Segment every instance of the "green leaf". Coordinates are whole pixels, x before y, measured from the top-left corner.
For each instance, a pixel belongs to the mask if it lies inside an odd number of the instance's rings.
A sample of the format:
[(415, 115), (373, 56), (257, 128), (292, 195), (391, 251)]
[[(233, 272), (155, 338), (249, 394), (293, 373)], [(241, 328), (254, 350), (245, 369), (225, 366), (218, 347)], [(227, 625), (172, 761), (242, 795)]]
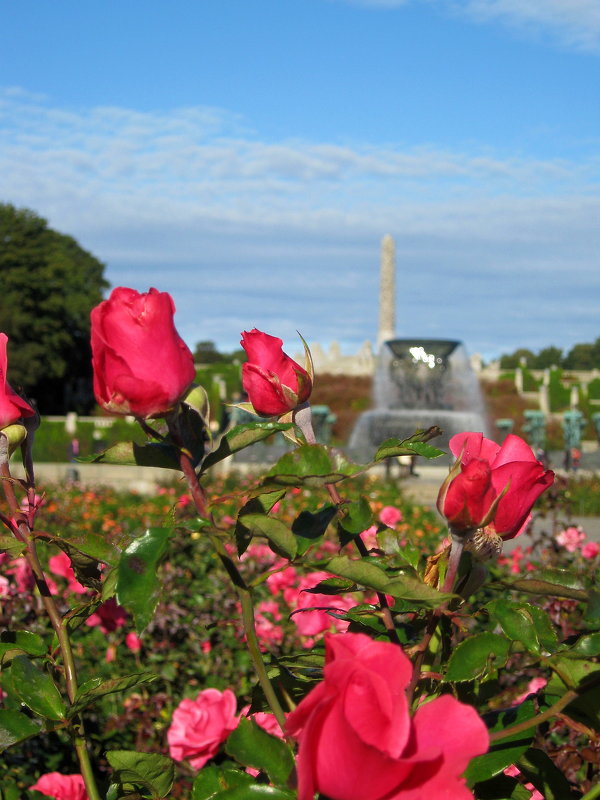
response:
[(106, 751), (106, 758), (116, 774), (118, 781), (122, 784), (131, 784), (142, 787), (151, 794), (152, 798), (157, 800), (167, 797), (171, 789), (175, 775), (174, 762), (169, 758), (161, 755), (122, 750)]
[(600, 656), (600, 632), (596, 632), (587, 635), (581, 636), (575, 644), (568, 651), (570, 656), (579, 656), (589, 658)]
[(525, 648), (536, 655), (541, 655), (541, 648), (536, 629), (531, 607), (525, 604), (513, 602), (505, 598), (500, 598), (488, 603), (487, 607), (492, 619), (500, 623), (505, 634), (510, 640), (521, 642)]
[(543, 751), (536, 748), (531, 748), (517, 760), (517, 767), (543, 796), (545, 800), (567, 800), (574, 797), (569, 783), (561, 771), (555, 766), (553, 762)]
[(597, 623), (600, 621), (600, 591), (596, 589), (592, 589), (588, 594), (587, 603), (587, 607), (583, 618), (588, 622)]
[[(508, 766), (514, 763), (522, 754), (528, 750), (535, 734), (535, 726), (530, 730), (512, 735), (492, 744), (488, 752), (471, 760), (465, 773), (465, 777), (469, 786), (487, 780), (500, 773)], [(534, 704), (531, 700), (527, 700), (516, 707), (499, 711), (484, 717), (490, 732), (498, 732), (535, 717), (536, 711)]]
[(44, 539), (52, 542), (62, 550), (67, 553), (76, 567), (81, 554), (97, 561), (113, 566), (117, 562), (121, 553), (121, 549), (109, 541), (105, 535), (98, 534), (91, 531), (71, 535), (67, 538), (62, 536), (44, 533)]
[(275, 433), (285, 431), (293, 427), (292, 423), (262, 422), (258, 422), (235, 426), (223, 436), (217, 449), (206, 456), (201, 467), (203, 472), (211, 466), (233, 454), (255, 443), (263, 440)]
[(150, 528), (140, 537), (134, 540), (122, 554), (118, 567), (116, 594), (118, 602), (134, 615), (137, 633), (140, 633), (149, 623), (154, 613), (159, 597), (161, 584), (156, 571), (167, 551), (169, 540), (173, 532), (172, 528)]
[(285, 785), (294, 767), (294, 760), (289, 748), (284, 741), (269, 734), (258, 726), (254, 721), (242, 716), (237, 727), (228, 737), (225, 744), (225, 751), (240, 763), (267, 773), (272, 783), (279, 785)]
[(548, 659), (548, 664), (569, 689), (580, 689), (582, 684), (589, 681), (591, 677), (600, 673), (600, 663), (593, 661), (569, 658), (565, 652)]
[(400, 556), (404, 561), (417, 570), (423, 554), (422, 549), (417, 547), (410, 541), (405, 541), (406, 537), (406, 533), (400, 533), (389, 528), (385, 528), (377, 534), (378, 543), (381, 549), (387, 554), (392, 554)]
[(350, 503), (344, 506), (340, 514), (339, 525), (348, 533), (354, 535), (359, 534), (371, 526), (373, 522), (373, 514), (369, 503), (366, 498), (361, 496), (359, 500)]
[(170, 444), (150, 442), (141, 445), (134, 442), (120, 442), (101, 453), (88, 457), (84, 457), (78, 460), (84, 463), (88, 461), (99, 463), (156, 467), (180, 470), (179, 454), (177, 448)]
[(383, 590), (386, 593), (397, 599), (406, 601), (415, 605), (428, 608), (436, 608), (453, 597), (451, 593), (442, 593), (430, 586), (424, 583), (420, 578), (410, 575), (402, 575), (401, 577), (397, 577), (387, 583)]
[(266, 537), (271, 543), (279, 554), (284, 556), (291, 560), (297, 555), (297, 539), (289, 528), (276, 518), (258, 514), (245, 514), (243, 517), (243, 524), (250, 532), (254, 536), (258, 535)]
[(337, 513), (337, 509), (332, 503), (324, 506), (315, 512), (302, 511), (294, 521), (292, 525), (292, 531), (298, 540), (298, 555), (302, 555), (324, 535), (330, 523), (335, 517)]
[(588, 600), (588, 592), (583, 590), (544, 580), (537, 578), (522, 578), (506, 583), (510, 589), (543, 596), (562, 597), (584, 601)]
[(307, 444), (297, 447), (292, 451), (283, 455), (267, 474), (266, 483), (279, 485), (292, 486), (303, 485), (318, 488), (330, 483), (334, 483), (359, 472), (364, 468), (350, 462), (338, 451), (329, 450), (325, 445)]
[(315, 587), (308, 589), (304, 589), (305, 593), (310, 593), (330, 595), (338, 595), (357, 590), (357, 584), (352, 580), (344, 578), (329, 578), (318, 583)]
[(247, 773), (237, 770), (210, 765), (211, 766), (204, 766), (193, 782), (191, 800), (212, 800), (225, 790), (245, 785), (253, 784), (255, 779)]
[(17, 743), (25, 740), (37, 734), (41, 731), (41, 722), (37, 720), (33, 720), (21, 712), (9, 710), (0, 710), (0, 752)]
[(49, 675), (36, 667), (26, 656), (21, 655), (14, 658), (11, 669), (13, 689), (23, 703), (36, 713), (45, 718), (56, 721), (64, 719), (67, 711), (66, 706), (57, 688)]
[(38, 635), (28, 631), (4, 631), (0, 636), (0, 662), (5, 663), (16, 655), (26, 653), (33, 656), (42, 656), (47, 653), (48, 648), (43, 639)]
[(500, 635), (489, 632), (483, 632), (472, 636), (461, 643), (455, 648), (449, 660), (446, 674), (444, 680), (448, 682), (459, 682), (473, 680), (486, 676), (505, 664), (508, 658), (510, 647), (510, 643), (508, 639)]
[(441, 428), (435, 426), (423, 431), (417, 431), (414, 435), (403, 440), (393, 439), (389, 439), (383, 442), (379, 447), (374, 457), (375, 462), (387, 458), (396, 457), (404, 455), (419, 455), (430, 459), (445, 455), (445, 452), (427, 444), (427, 441), (434, 438), (442, 433)]
[(236, 540), (238, 555), (240, 556), (247, 550), (252, 538), (252, 534), (250, 530), (244, 523), (244, 516), (250, 514), (268, 514), (275, 504), (285, 496), (287, 489), (278, 489), (275, 491), (264, 493), (252, 498), (243, 506), (238, 515), (234, 533)]
[(267, 784), (251, 783), (229, 789), (214, 796), (214, 800), (255, 800), (259, 800), (263, 797), (263, 800), (295, 800), (297, 794), (289, 790), (279, 787), (271, 786)]
[(14, 536), (2, 534), (0, 536), (0, 552), (7, 552), (13, 559), (25, 550), (26, 544), (15, 539)]
[(379, 567), (372, 563), (369, 563), (369, 559), (359, 559), (355, 560), (351, 559), (347, 556), (336, 556), (326, 564), (325, 570), (339, 576), (350, 579), (357, 584), (380, 591), (385, 591), (390, 581), (389, 577), (386, 572)]
[(107, 680), (97, 677), (91, 679), (80, 685), (76, 694), (74, 702), (70, 710), (71, 715), (88, 706), (98, 698), (114, 693), (127, 690), (143, 684), (156, 680), (159, 676), (153, 673), (138, 673)]

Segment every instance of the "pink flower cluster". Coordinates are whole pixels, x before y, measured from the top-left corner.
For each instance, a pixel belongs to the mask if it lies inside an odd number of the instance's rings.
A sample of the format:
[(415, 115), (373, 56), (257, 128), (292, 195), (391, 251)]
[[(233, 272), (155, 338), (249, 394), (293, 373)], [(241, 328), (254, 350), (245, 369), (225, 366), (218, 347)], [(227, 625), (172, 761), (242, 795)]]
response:
[(303, 647), (308, 648), (314, 644), (314, 637), (331, 630), (342, 632), (346, 630), (349, 623), (331, 615), (328, 610), (345, 612), (356, 604), (350, 597), (307, 592), (323, 581), (333, 576), (328, 573), (319, 571), (300, 577), (292, 566), (273, 574), (266, 581), (274, 597), (281, 593), (286, 604), (292, 612), (292, 618), (299, 634), (303, 637)]
[(588, 559), (592, 559), (600, 554), (600, 545), (594, 541), (588, 541), (587, 535), (580, 527), (570, 526), (557, 534), (555, 538), (558, 544), (566, 549), (568, 552), (573, 553), (579, 551), (584, 558)]

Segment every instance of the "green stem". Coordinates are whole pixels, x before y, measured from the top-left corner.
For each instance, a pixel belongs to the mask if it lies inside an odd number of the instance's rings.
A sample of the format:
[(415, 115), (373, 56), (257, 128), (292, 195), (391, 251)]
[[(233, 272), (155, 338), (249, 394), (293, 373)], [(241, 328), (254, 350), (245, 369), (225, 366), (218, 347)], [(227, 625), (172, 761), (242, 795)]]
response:
[[(224, 548), (223, 544), (217, 536), (211, 535), (210, 539), (213, 546), (237, 591), (242, 609), (242, 619), (248, 647), (256, 674), (266, 699), (281, 728), (285, 731), (285, 715), (268, 676), (260, 648), (255, 628), (254, 610), (252, 598), (252, 591), (245, 582), (237, 566)], [(197, 511), (204, 518), (210, 518), (205, 494), (188, 454), (184, 450), (180, 450), (180, 466), (185, 477)]]
[[(310, 405), (306, 403), (294, 412), (294, 421), (300, 428), (305, 437), (306, 441), (310, 444), (317, 444), (312, 423), (312, 419)], [(401, 644), (395, 627), (391, 611), (385, 594), (381, 592), (377, 592), (378, 603), (381, 609), (383, 622), (389, 639), (395, 644), (399, 645)], [(326, 487), (332, 501), (339, 509), (345, 502), (341, 496), (336, 486), (330, 483)], [(362, 558), (369, 558), (369, 552), (358, 534), (354, 538), (354, 542)]]
[(513, 735), (515, 735), (537, 726), (557, 715), (560, 711), (579, 696), (576, 691), (570, 690), (558, 701), (551, 707), (545, 711), (529, 719), (500, 731), (490, 733), (489, 739), (491, 743), (502, 740)]
[(596, 798), (600, 797), (600, 783), (599, 783), (583, 796), (580, 800), (593, 800)]
[[(424, 636), (418, 647), (413, 666), (412, 678), (406, 690), (409, 703), (411, 703), (415, 689), (421, 677), (421, 670), (427, 650), (438, 626), (439, 619), (449, 603), (445, 602), (431, 612)], [(456, 536), (451, 530), (452, 538), (452, 543), (448, 560), (448, 565), (443, 585), (441, 591), (446, 594), (453, 590), (463, 550), (464, 536)]]

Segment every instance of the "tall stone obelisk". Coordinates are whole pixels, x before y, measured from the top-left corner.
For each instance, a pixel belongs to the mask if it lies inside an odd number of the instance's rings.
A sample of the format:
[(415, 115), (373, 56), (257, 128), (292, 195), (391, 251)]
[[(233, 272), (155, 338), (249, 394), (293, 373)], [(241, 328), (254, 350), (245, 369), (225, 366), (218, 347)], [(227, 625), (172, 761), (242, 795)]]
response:
[(379, 309), (379, 325), (377, 341), (377, 353), (381, 350), (382, 343), (396, 337), (395, 312), (395, 283), (396, 259), (395, 242), (391, 235), (387, 234), (383, 238), (381, 244), (380, 294)]

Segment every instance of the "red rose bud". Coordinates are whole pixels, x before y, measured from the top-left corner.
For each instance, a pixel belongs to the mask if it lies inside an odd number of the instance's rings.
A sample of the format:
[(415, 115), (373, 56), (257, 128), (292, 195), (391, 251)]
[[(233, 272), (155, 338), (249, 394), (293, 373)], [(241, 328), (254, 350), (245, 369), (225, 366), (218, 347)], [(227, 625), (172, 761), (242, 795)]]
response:
[(148, 293), (141, 294), (132, 289), (120, 287), (113, 290), (109, 298), (91, 311), (91, 339), (94, 375), (94, 391), (98, 403), (109, 412), (124, 415), (130, 414), (144, 418), (163, 415), (173, 408), (194, 380), (195, 372), (192, 354), (175, 329), (173, 318), (175, 307), (170, 295), (151, 288)]
[(280, 416), (295, 409), (309, 398), (312, 390), (312, 375), (305, 369), (283, 352), (281, 339), (254, 329), (249, 332), (243, 332), (241, 343), (249, 358), (242, 368), (242, 380), (243, 386), (256, 413), (262, 416)]
[(7, 346), (8, 338), (6, 334), (0, 332), (0, 430), (17, 422), (20, 418), (35, 416), (36, 412), (28, 403), (15, 392), (7, 381), (6, 377), (7, 371)]
[(491, 471), (488, 463), (480, 459), (474, 459), (466, 465), (460, 463), (460, 472), (455, 476), (451, 473), (448, 480), (442, 485), (438, 498), (438, 508), (440, 512), (447, 520), (451, 529), (456, 532), (463, 531), (471, 531), (480, 527), (486, 519), (497, 495), (491, 483)]
[(488, 525), (504, 540), (513, 538), (520, 532), (536, 500), (554, 482), (554, 473), (550, 470), (545, 470), (543, 464), (536, 459), (529, 445), (519, 437), (511, 434), (506, 438), (501, 446), (484, 437), (482, 433), (474, 432), (457, 434), (450, 441), (450, 449), (459, 460), (463, 472), (469, 469), (477, 470), (471, 464), (483, 461), (488, 465), (495, 497), (495, 508), (492, 515), (481, 524)]

